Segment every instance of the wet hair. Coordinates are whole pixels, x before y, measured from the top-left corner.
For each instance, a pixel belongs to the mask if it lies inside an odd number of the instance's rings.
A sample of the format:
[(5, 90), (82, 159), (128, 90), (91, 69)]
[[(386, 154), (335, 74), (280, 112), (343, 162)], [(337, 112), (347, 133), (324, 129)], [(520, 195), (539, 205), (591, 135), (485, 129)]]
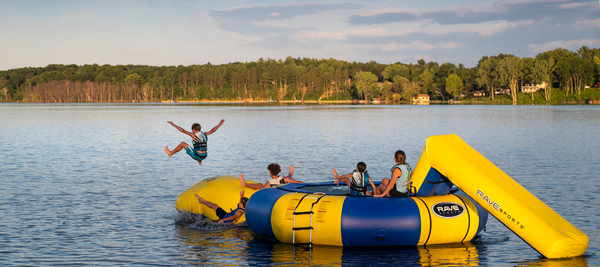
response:
[(358, 161), (357, 166), (356, 168), (358, 172), (362, 173), (366, 170), (367, 166), (364, 162), (359, 162)]
[(281, 168), (279, 164), (275, 163), (270, 163), (267, 168), (270, 172), (273, 175), (277, 175), (281, 172)]
[(201, 125), (198, 123), (194, 123), (191, 128), (193, 129), (191, 130), (195, 130), (200, 131), (201, 129)]
[(395, 153), (395, 159), (397, 162), (397, 163), (402, 165), (405, 164), (406, 156), (404, 152), (405, 151), (399, 150), (398, 149)]
[(240, 201), (242, 204), (245, 209), (248, 201), (248, 198), (246, 197), (242, 197)]

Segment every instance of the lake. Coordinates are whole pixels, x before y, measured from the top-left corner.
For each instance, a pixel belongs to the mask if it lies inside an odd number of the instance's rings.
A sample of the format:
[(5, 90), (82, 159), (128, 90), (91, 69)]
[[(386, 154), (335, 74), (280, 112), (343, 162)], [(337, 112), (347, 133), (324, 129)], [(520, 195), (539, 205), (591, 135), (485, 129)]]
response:
[[(429, 106), (395, 105), (359, 105), (145, 104), (131, 105), (124, 104), (72, 105), (0, 104), (0, 265), (7, 266), (145, 266), (228, 265), (317, 265), (321, 266), (374, 265), (437, 266), (600, 266), (599, 252), (600, 230), (598, 202), (600, 171), (600, 106), (433, 105)], [(309, 182), (332, 181), (332, 167), (343, 173), (351, 172), (359, 161), (363, 161), (375, 181), (389, 176), (395, 150), (402, 149), (407, 153), (407, 162), (415, 165), (429, 135), (456, 134), (549, 206), (589, 236), (590, 244), (584, 256), (570, 259), (547, 260), (491, 216), (486, 230), (472, 243), (406, 248), (348, 248), (317, 246), (310, 250), (262, 239), (243, 226), (217, 225), (180, 214), (174, 208), (179, 193), (205, 178), (243, 173), (246, 179), (265, 182), (268, 177), (267, 164), (279, 162), (285, 176), (291, 164), (295, 167), (294, 179)], [(199, 122), (207, 132), (222, 119), (226, 120), (222, 127), (208, 138), (208, 157), (201, 166), (183, 152), (168, 158), (163, 149), (190, 139), (165, 122), (170, 121), (188, 130), (193, 122)]]

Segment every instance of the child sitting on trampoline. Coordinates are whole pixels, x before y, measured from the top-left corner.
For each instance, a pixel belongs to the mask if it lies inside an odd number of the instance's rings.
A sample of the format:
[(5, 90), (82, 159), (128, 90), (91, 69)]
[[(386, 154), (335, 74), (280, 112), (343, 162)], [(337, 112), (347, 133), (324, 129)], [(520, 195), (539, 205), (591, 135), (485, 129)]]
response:
[(367, 185), (365, 182), (366, 179), (374, 190), (376, 188), (369, 175), (366, 169), (367, 165), (363, 162), (359, 162), (356, 168), (352, 173), (339, 176), (334, 167), (333, 173), (335, 180), (335, 184), (338, 185), (339, 181), (344, 182), (347, 184), (350, 195), (355, 196), (359, 196), (372, 195), (373, 193), (368, 191)]
[(248, 199), (247, 197), (243, 197), (244, 193), (243, 189), (240, 193), (240, 200), (236, 209), (228, 213), (224, 211), (221, 207), (211, 202), (207, 201), (203, 199), (198, 195), (194, 194), (198, 200), (200, 204), (203, 204), (216, 211), (216, 215), (221, 219), (217, 223), (231, 222), (235, 222), (245, 213), (245, 209)]
[(275, 187), (288, 183), (302, 183), (291, 178), (293, 175), (294, 170), (294, 166), (291, 164), (288, 176), (283, 176), (279, 175), (281, 168), (279, 164), (275, 163), (270, 163), (267, 168), (269, 171), (270, 177), (264, 185), (260, 183), (246, 183), (244, 176), (241, 173), (239, 176), (240, 185), (243, 187), (247, 187), (252, 189), (259, 190), (264, 188)]

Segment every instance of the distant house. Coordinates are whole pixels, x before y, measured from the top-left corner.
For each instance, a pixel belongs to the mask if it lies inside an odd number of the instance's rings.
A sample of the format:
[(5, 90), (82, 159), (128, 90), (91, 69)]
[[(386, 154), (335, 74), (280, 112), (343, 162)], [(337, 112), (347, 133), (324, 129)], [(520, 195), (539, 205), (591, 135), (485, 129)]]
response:
[(418, 94), (416, 98), (414, 96), (412, 100), (414, 102), (418, 102), (420, 103), (425, 102), (429, 102), (430, 100), (430, 96), (427, 94)]
[(477, 98), (485, 96), (485, 93), (482, 91), (473, 91), (471, 92), (470, 93), (470, 98)]
[(526, 84), (523, 86), (522, 87), (522, 92), (525, 93), (531, 93), (536, 92), (541, 89), (545, 89), (547, 85), (544, 81), (542, 84)]
[(495, 90), (494, 94), (497, 95), (504, 94), (508, 94), (510, 93), (510, 89), (508, 88), (499, 88)]

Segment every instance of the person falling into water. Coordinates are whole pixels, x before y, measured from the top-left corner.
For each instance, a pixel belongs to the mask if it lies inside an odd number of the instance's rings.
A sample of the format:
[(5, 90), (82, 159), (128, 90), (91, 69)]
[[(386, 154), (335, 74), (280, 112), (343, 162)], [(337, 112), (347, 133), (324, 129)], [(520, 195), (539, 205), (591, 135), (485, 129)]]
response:
[(207, 157), (207, 147), (208, 135), (211, 135), (221, 127), (225, 120), (223, 118), (218, 125), (213, 128), (209, 131), (205, 133), (201, 131), (201, 125), (198, 123), (194, 123), (191, 128), (192, 128), (192, 132), (189, 132), (169, 121), (167, 122), (184, 134), (189, 135), (192, 139), (192, 143), (193, 149), (185, 142), (181, 142), (175, 149), (169, 150), (168, 146), (165, 147), (165, 151), (169, 157), (180, 151), (185, 148), (188, 155), (189, 155), (201, 165), (203, 160)]
[(216, 211), (216, 215), (221, 219), (217, 223), (232, 222), (237, 222), (242, 215), (244, 215), (247, 202), (248, 202), (248, 198), (244, 196), (244, 190), (240, 190), (240, 200), (236, 209), (228, 213), (216, 204), (205, 200), (198, 195), (194, 194), (198, 200), (200, 204), (203, 204)]

